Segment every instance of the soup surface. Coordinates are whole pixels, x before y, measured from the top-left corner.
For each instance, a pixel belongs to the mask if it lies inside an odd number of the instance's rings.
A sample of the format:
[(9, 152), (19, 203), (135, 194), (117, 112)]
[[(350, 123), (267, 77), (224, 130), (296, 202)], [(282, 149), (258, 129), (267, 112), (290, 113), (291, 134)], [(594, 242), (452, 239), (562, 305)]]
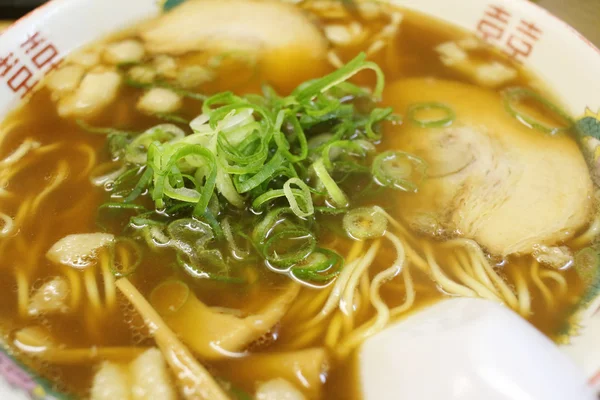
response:
[[(191, 395), (168, 356), (144, 352), (153, 347), (179, 349), (164, 332), (168, 329), (191, 351), (200, 367), (229, 398), (263, 398), (266, 382), (310, 399), (360, 399), (355, 356), (361, 342), (394, 321), (448, 296), (476, 296), (507, 304), (553, 340), (565, 340), (579, 306), (590, 297), (597, 265), (594, 187), (569, 117), (552, 104), (542, 84), (505, 56), (458, 29), (419, 14), (372, 3), (303, 2), (296, 6), (250, 1), (224, 1), (221, 6), (267, 7), (259, 15), (281, 19), (309, 39), (279, 46), (233, 45), (227, 22), (216, 40), (204, 43), (213, 33), (198, 32), (181, 14), (195, 15), (194, 2), (218, 8), (212, 0), (191, 0), (157, 20), (146, 22), (79, 51), (1, 125), (0, 209), (4, 223), (0, 245), (0, 317), (5, 345), (15, 356), (61, 390), (82, 398), (104, 398), (99, 386), (118, 387), (119, 377), (144, 375), (135, 361), (142, 354), (156, 360), (156, 381), (165, 385), (164, 398), (202, 398), (198, 393)], [(196, 164), (204, 153), (187, 153), (168, 166), (166, 203), (156, 193), (159, 161), (151, 165), (151, 142), (162, 144), (211, 130), (249, 135), (253, 128), (239, 130), (233, 118), (261, 125), (266, 119), (258, 108), (231, 107), (214, 122), (197, 116), (229, 103), (209, 96), (228, 90), (266, 108), (290, 94), (301, 83), (336, 71), (362, 52), (383, 71), (386, 85), (381, 102), (375, 98), (377, 75), (368, 69), (342, 77), (353, 86), (335, 86), (309, 98), (309, 106), (287, 114), (279, 128), (294, 160), (303, 150), (295, 122), (305, 130), (308, 152), (331, 140), (342, 121), (354, 121), (357, 132), (325, 150), (335, 165), (328, 170), (349, 203), (344, 205), (314, 164), (294, 163), (300, 184), (282, 169), (271, 171), (262, 191), (228, 192), (232, 181), (240, 188), (252, 175), (230, 160), (262, 152), (260, 145), (212, 166), (246, 178), (227, 181), (215, 171), (217, 186), (200, 213), (195, 208), (212, 175), (206, 164)], [(260, 40), (270, 37), (231, 7), (231, 18)], [(242, 142), (231, 135), (224, 143), (201, 140), (193, 145), (224, 152)], [(353, 104), (350, 116), (322, 106), (320, 96), (338, 96), (338, 105)], [(163, 123), (162, 132), (134, 142), (145, 131)], [(136, 296), (146, 300), (157, 314), (149, 317)], [(365, 119), (390, 106), (370, 127)], [(269, 214), (285, 204), (288, 214)], [(294, 217), (294, 228), (279, 232)], [(155, 326), (155, 315), (166, 325)]]

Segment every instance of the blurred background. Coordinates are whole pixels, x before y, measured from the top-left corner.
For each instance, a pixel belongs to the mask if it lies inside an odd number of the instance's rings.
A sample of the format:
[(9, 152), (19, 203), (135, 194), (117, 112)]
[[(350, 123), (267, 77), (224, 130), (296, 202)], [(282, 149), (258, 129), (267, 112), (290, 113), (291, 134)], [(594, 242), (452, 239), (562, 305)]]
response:
[[(600, 0), (534, 0), (534, 2), (547, 9), (573, 26), (598, 46), (600, 47), (600, 7)], [(31, 10), (47, 1), (48, 0), (0, 0), (0, 30), (9, 24), (11, 20), (17, 19)]]

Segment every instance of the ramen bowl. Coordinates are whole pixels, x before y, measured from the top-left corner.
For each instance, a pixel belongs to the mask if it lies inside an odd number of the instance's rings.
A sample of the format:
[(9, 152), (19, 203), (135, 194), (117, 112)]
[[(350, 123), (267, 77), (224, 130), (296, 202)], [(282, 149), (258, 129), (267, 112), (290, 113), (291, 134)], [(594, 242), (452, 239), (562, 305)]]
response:
[[(398, 6), (416, 11), (459, 27), (490, 43), (538, 76), (562, 102), (562, 106), (577, 119), (587, 119), (585, 126), (600, 125), (600, 51), (570, 26), (532, 3), (519, 0), (463, 0), (450, 2), (441, 0), (392, 0)], [(101, 2), (90, 0), (54, 0), (17, 22), (0, 36), (0, 120), (32, 93), (44, 76), (56, 68), (67, 55), (87, 44), (133, 24), (159, 14), (164, 6), (155, 0), (105, 0)], [(600, 299), (593, 297), (576, 311), (580, 328), (559, 346), (584, 372), (591, 386), (600, 385), (600, 347), (595, 343), (600, 335)], [(51, 383), (38, 378), (6, 354), (0, 354), (0, 366), (4, 379), (0, 385), (0, 398), (49, 398), (62, 396), (51, 390)]]

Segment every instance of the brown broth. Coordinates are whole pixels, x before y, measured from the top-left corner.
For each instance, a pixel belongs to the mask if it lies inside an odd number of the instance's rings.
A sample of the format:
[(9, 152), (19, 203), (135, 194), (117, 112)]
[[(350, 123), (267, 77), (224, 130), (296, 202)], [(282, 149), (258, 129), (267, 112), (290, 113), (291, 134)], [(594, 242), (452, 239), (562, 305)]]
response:
[[(20, 207), (39, 192), (52, 177), (61, 159), (67, 163), (69, 172), (65, 183), (55, 192), (51, 193), (35, 212), (28, 213), (17, 235), (0, 240), (0, 310), (2, 329), (9, 343), (15, 330), (37, 324), (46, 326), (57, 341), (68, 347), (86, 347), (108, 345), (152, 345), (140, 321), (135, 319), (124, 305), (99, 316), (83, 305), (75, 315), (41, 317), (34, 319), (21, 317), (18, 310), (15, 271), (24, 271), (32, 287), (38, 287), (43, 281), (60, 273), (62, 269), (46, 259), (45, 252), (59, 239), (69, 234), (97, 231), (96, 208), (107, 199), (103, 190), (93, 187), (87, 178), (78, 176), (86, 160), (76, 148), (79, 143), (89, 146), (98, 154), (98, 163), (109, 160), (102, 137), (85, 132), (73, 122), (59, 117), (47, 91), (42, 89), (6, 120), (5, 125), (19, 121), (18, 125), (7, 133), (2, 143), (1, 154), (6, 156), (26, 138), (34, 139), (45, 145), (60, 143), (64, 150), (41, 155), (10, 180), (7, 188), (15, 197), (0, 198), (0, 210), (12, 216), (17, 215)], [(374, 57), (383, 69), (389, 82), (404, 78), (429, 76), (462, 81), (466, 79), (443, 66), (433, 48), (440, 43), (466, 36), (463, 32), (438, 21), (408, 11), (393, 46), (394, 58)], [(158, 283), (173, 276), (187, 281), (201, 300), (210, 305), (243, 309), (247, 314), (258, 308), (283, 280), (264, 269), (254, 284), (238, 286), (206, 281), (194, 282), (175, 268), (172, 254), (146, 253), (142, 265), (131, 279), (146, 297)], [(573, 270), (561, 272), (569, 284), (568, 293), (560, 297), (551, 283), (555, 303), (549, 312), (528, 273), (526, 279), (531, 292), (533, 315), (528, 319), (550, 338), (555, 337), (584, 288)], [(132, 130), (146, 128), (158, 123), (157, 119), (141, 115), (135, 111), (135, 102), (141, 91), (127, 87), (113, 105), (92, 121), (93, 125), (125, 127)], [(55, 380), (57, 387), (79, 396), (87, 396), (96, 365), (49, 366), (16, 354), (43, 376)], [(355, 354), (348, 358), (332, 361), (322, 399), (347, 399), (360, 398)], [(277, 340), (258, 347), (259, 352), (296, 349), (292, 344), (302, 332), (296, 321), (285, 319), (279, 328)], [(415, 272), (413, 278), (418, 289), (413, 312), (444, 297), (432, 281), (422, 273)], [(232, 89), (239, 93), (257, 91), (262, 80), (260, 74), (248, 74), (252, 78), (234, 88), (227, 86), (226, 78), (206, 89), (211, 92)], [(257, 382), (241, 380), (227, 372), (236, 359), (212, 364), (212, 370), (244, 389), (253, 392)], [(397, 278), (382, 289), (383, 298), (391, 305), (400, 304), (404, 298), (401, 279)], [(532, 261), (527, 257), (509, 259), (501, 271), (509, 276), (517, 269), (528, 269)], [(391, 263), (395, 255), (390, 252), (381, 252), (374, 264), (380, 268)], [(446, 256), (433, 239), (419, 236), (419, 240), (431, 243), (442, 266)], [(187, 99), (183, 115), (192, 117), (198, 114), (198, 103)], [(479, 55), (486, 59), (507, 61), (503, 55), (491, 50)], [(520, 69), (519, 85), (532, 86), (531, 77)], [(323, 336), (303, 344), (302, 348), (323, 346)], [(341, 239), (335, 248), (343, 255), (350, 244)], [(315, 289), (304, 288), (301, 297), (311, 297), (317, 294)], [(367, 321), (374, 314), (372, 307), (356, 321)], [(360, 50), (358, 46), (341, 55), (346, 59)], [(361, 75), (358, 80), (368, 84), (371, 78)], [(288, 87), (296, 86), (292, 76)], [(379, 22), (372, 22), (374, 30)], [(378, 271), (374, 268), (371, 277)]]

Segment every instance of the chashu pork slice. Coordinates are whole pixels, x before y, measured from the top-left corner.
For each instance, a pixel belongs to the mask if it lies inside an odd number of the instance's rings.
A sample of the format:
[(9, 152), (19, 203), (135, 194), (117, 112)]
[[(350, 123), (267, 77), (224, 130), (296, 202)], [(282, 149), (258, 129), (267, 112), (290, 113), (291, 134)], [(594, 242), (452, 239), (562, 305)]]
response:
[(179, 55), (203, 51), (214, 53), (230, 54), (238, 52), (257, 58), (261, 65), (264, 76), (271, 82), (285, 82), (293, 78), (296, 84), (308, 79), (318, 77), (326, 71), (327, 61), (328, 43), (321, 31), (303, 11), (292, 4), (276, 0), (189, 0), (173, 10), (141, 26), (139, 33), (149, 53)]
[(413, 153), (425, 159), (429, 163), (428, 176), (417, 194), (401, 195), (402, 216), (415, 228), (433, 234), (452, 234), (474, 239), (493, 254), (504, 255), (533, 252), (535, 245), (552, 245), (569, 238), (589, 220), (593, 205), (593, 186), (584, 158), (574, 140), (566, 134), (551, 136), (527, 127), (508, 114), (499, 94), (467, 84), (430, 79), (409, 79), (390, 85), (385, 95), (386, 101), (399, 113), (405, 113), (410, 104), (429, 102), (444, 102), (456, 112), (456, 118), (450, 126), (437, 128), (420, 127), (410, 121), (388, 133), (389, 147)]

